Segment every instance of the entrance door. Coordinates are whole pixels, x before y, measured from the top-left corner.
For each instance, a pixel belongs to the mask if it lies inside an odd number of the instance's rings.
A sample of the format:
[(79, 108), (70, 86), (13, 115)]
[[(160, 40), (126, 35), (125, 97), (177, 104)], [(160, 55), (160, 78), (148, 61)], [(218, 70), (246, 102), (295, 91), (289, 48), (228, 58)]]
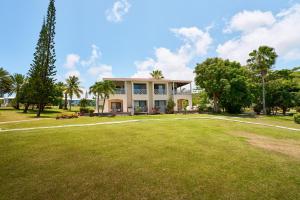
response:
[(121, 102), (112, 102), (111, 104), (111, 108), (112, 112), (122, 112), (122, 106)]

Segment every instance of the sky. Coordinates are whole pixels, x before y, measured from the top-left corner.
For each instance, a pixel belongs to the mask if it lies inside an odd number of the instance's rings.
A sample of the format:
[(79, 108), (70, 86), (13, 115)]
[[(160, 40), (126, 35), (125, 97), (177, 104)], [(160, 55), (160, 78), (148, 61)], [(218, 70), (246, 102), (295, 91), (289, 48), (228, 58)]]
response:
[[(82, 88), (87, 88), (96, 81), (106, 77), (148, 77), (150, 72), (155, 69), (161, 70), (166, 78), (188, 80), (194, 80), (193, 71), (197, 63), (200, 63), (209, 57), (220, 57), (238, 61), (245, 65), (249, 52), (261, 45), (268, 45), (274, 47), (279, 56), (274, 69), (300, 67), (300, 0), (212, 0), (208, 1), (190, 0), (73, 0), (56, 0), (57, 20), (55, 37), (57, 80), (64, 81), (68, 76), (73, 75), (79, 76)], [(34, 52), (42, 22), (47, 10), (49, 0), (0, 0), (0, 66), (12, 73), (19, 73), (26, 74), (32, 62)]]

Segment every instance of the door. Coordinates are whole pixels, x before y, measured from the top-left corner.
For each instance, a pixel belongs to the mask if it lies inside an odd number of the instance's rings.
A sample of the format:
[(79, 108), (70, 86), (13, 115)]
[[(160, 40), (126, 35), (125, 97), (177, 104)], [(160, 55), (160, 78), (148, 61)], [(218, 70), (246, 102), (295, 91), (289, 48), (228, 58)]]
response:
[(121, 102), (112, 102), (111, 104), (111, 108), (112, 112), (122, 112), (122, 106)]

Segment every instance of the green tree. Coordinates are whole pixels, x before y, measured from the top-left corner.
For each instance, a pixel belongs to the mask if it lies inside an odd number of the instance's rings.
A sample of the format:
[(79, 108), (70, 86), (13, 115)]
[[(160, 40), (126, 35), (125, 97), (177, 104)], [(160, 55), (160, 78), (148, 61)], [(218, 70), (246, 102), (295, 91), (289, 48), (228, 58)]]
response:
[(166, 110), (168, 114), (170, 114), (174, 113), (174, 108), (176, 105), (176, 104), (172, 98), (169, 98), (167, 102)]
[(196, 85), (205, 90), (209, 97), (213, 99), (214, 111), (215, 112), (220, 112), (219, 102), (223, 92), (228, 82), (227, 81), (224, 77), (224, 75), (226, 72), (227, 68), (224, 62), (225, 61), (220, 58), (209, 58), (200, 64), (197, 64), (195, 71), (196, 75), (195, 79)]
[(161, 70), (154, 70), (149, 74), (153, 77), (151, 78), (158, 79), (163, 79), (164, 77)]
[(116, 87), (116, 86), (113, 82), (108, 80), (104, 80), (102, 83), (103, 91), (102, 97), (103, 97), (102, 113), (103, 114), (105, 103), (106, 99), (109, 99), (110, 95), (115, 93)]
[(100, 109), (99, 104), (100, 98), (102, 98), (103, 90), (103, 86), (102, 82), (96, 82), (96, 83), (92, 85), (89, 89), (89, 93), (92, 94), (94, 94), (96, 97), (96, 101), (97, 111), (99, 114)]
[(73, 98), (74, 93), (78, 99), (83, 92), (80, 88), (80, 82), (78, 77), (74, 76), (69, 76), (69, 77), (66, 81), (66, 92), (69, 96), (70, 99), (69, 104), (69, 110), (71, 110), (71, 106)]
[(253, 71), (257, 72), (257, 74), (261, 77), (262, 83), (262, 95), (263, 113), (266, 114), (266, 102), (265, 97), (266, 99), (265, 84), (265, 77), (267, 76), (268, 72), (275, 63), (276, 61), (277, 55), (274, 48), (266, 46), (261, 46), (257, 49), (259, 50), (254, 50), (249, 54), (250, 58), (247, 61), (248, 64)]
[(0, 67), (0, 97), (7, 93), (10, 93), (11, 91), (12, 82), (11, 78), (9, 74), (4, 68)]
[(25, 81), (25, 76), (21, 74), (16, 73), (16, 74), (11, 75), (12, 84), (11, 93), (15, 93), (15, 99), (16, 103), (15, 107), (16, 109), (20, 109), (20, 91)]
[(55, 34), (55, 23), (56, 18), (55, 13), (56, 13), (55, 6), (55, 0), (50, 0), (48, 8), (46, 21), (44, 20), (42, 27), (36, 47), (36, 50), (34, 54), (34, 59), (30, 69), (28, 73), (29, 80), (29, 84), (33, 97), (38, 104), (38, 108), (37, 117), (40, 117), (41, 112), (46, 104), (48, 103), (51, 95), (54, 91), (54, 76), (56, 75), (55, 66), (55, 44), (54, 40)]

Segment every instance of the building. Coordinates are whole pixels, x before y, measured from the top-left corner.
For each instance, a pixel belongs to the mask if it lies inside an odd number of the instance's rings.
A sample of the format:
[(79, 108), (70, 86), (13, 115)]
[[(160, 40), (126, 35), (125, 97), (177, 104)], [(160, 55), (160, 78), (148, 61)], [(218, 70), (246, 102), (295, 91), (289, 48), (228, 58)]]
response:
[[(172, 98), (176, 105), (174, 108), (174, 112), (180, 112), (184, 110), (184, 103), (188, 102), (187, 108), (189, 111), (192, 107), (192, 88), (191, 81), (175, 80), (160, 79), (146, 78), (104, 78), (104, 80), (109, 80), (114, 82), (116, 86), (115, 94), (110, 95), (109, 99), (105, 100), (104, 111), (106, 113), (129, 113), (133, 114), (142, 113), (148, 113), (150, 114), (156, 112), (165, 113), (168, 99)], [(97, 106), (96, 109), (97, 112)]]

